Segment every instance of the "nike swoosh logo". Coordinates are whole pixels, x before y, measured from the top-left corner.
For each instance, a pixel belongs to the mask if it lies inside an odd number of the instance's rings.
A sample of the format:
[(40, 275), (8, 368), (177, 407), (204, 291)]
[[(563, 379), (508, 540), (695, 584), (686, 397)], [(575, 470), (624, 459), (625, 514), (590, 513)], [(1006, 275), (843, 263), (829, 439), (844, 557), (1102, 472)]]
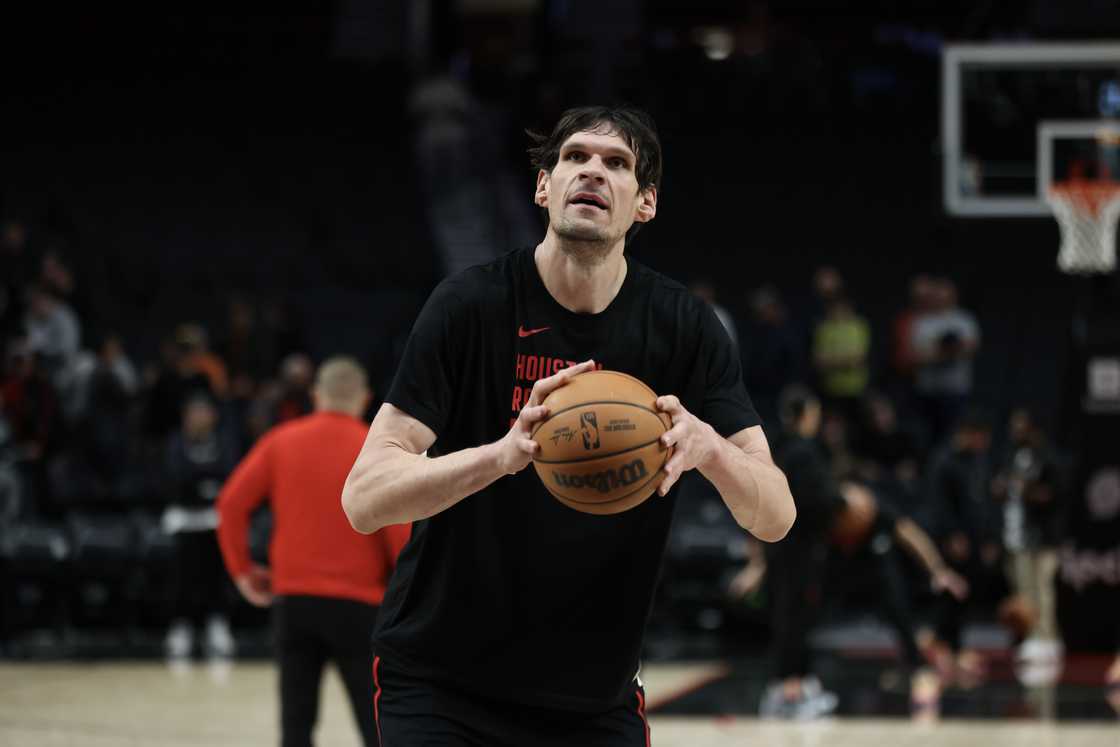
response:
[(520, 326), (518, 330), (518, 336), (521, 338), (526, 338), (552, 328), (549, 326), (527, 330), (522, 326)]

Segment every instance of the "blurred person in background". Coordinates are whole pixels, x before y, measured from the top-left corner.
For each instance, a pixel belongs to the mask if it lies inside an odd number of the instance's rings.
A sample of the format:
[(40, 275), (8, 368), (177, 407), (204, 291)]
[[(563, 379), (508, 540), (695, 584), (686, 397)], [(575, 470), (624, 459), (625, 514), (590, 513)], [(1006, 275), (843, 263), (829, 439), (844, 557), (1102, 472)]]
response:
[(690, 284), (689, 291), (706, 302), (711, 307), (733, 343), (737, 346), (739, 345), (739, 336), (732, 316), (725, 308), (716, 301), (716, 292), (714, 287), (708, 280), (697, 280)]
[(973, 314), (959, 307), (956, 285), (946, 277), (935, 280), (930, 293), (931, 304), (928, 312), (918, 317), (913, 323), (911, 348), (915, 355), (918, 366), (915, 381), (915, 391), (919, 406), (927, 420), (935, 441), (944, 438), (964, 409), (973, 390), (973, 362), (980, 346), (980, 328)]
[(38, 355), (45, 372), (58, 385), (63, 382), (80, 349), (81, 327), (78, 318), (71, 308), (53, 293), (40, 285), (32, 285), (27, 294), (26, 335), (28, 349)]
[[(947, 565), (933, 541), (914, 521), (898, 512), (888, 501), (880, 500), (868, 486), (852, 481), (845, 481), (838, 486), (843, 503), (834, 503), (835, 509), (827, 530), (828, 539), (836, 552), (830, 554), (828, 581), (837, 587), (833, 594), (843, 595), (855, 586), (868, 583), (874, 584), (874, 597), (878, 608), (897, 633), (903, 662), (911, 683), (911, 703), (915, 716), (937, 711), (942, 682), (934, 669), (928, 667), (918, 642), (911, 602), (903, 572), (894, 549), (899, 545), (920, 564), (929, 576), (931, 589), (938, 594), (948, 594), (962, 602), (968, 595), (968, 582)], [(731, 582), (732, 596), (741, 597), (753, 592), (768, 574), (768, 564), (764, 555), (757, 551), (757, 543), (753, 543), (750, 562)]]
[(246, 298), (235, 296), (230, 299), (226, 324), (220, 348), (221, 355), (228, 372), (232, 395), (237, 398), (246, 399), (250, 398), (260, 383), (272, 374), (277, 358), (275, 334), (260, 319), (257, 309)]
[(816, 440), (821, 424), (820, 400), (806, 387), (794, 384), (783, 391), (778, 405), (785, 434), (775, 460), (787, 476), (798, 513), (793, 527), (782, 541), (765, 545), (765, 566), (770, 580), (772, 623), (773, 680), (762, 696), (758, 712), (765, 718), (810, 719), (830, 714), (838, 704), (835, 694), (822, 689), (819, 679), (812, 674), (808, 637), (819, 616), (823, 600), (828, 533), (834, 516), (846, 504), (834, 480), (826, 457)]
[[(226, 568), (243, 596), (256, 607), (273, 606), (280, 685), (282, 745), (288, 747), (310, 746), (318, 714), (321, 677), (326, 661), (333, 661), (344, 683), (366, 747), (379, 744), (373, 716), (372, 648), (369, 635), (396, 559), (408, 536), (408, 525), (389, 526), (369, 536), (353, 531), (342, 509), (340, 498), (346, 479), (366, 437), (367, 426), (361, 419), (371, 398), (365, 372), (353, 359), (338, 357), (327, 360), (318, 371), (313, 391), (315, 413), (289, 420), (266, 433), (235, 470), (219, 495), (219, 538)], [(266, 499), (272, 508), (276, 528), (269, 549), (271, 571), (251, 562), (248, 539), (250, 516)]]
[(872, 594), (878, 609), (893, 628), (898, 638), (903, 662), (910, 679), (912, 716), (932, 716), (937, 714), (942, 683), (939, 673), (927, 664), (918, 639), (911, 598), (896, 547), (902, 547), (928, 574), (931, 591), (963, 604), (969, 594), (969, 583), (948, 565), (930, 536), (914, 521), (905, 515), (868, 485), (846, 480), (840, 485), (845, 504), (836, 516), (831, 529), (832, 544), (838, 549), (837, 564), (831, 564), (835, 580), (842, 590), (870, 582), (874, 586)]
[(994, 498), (1003, 504), (1003, 539), (1007, 560), (1007, 573), (1015, 592), (1029, 601), (1036, 616), (1036, 620), (1019, 654), (1027, 659), (1052, 659), (1060, 654), (1055, 601), (1055, 579), (1059, 563), (1058, 548), (1063, 538), (1064, 490), (1059, 458), (1034, 416), (1026, 408), (1016, 408), (1010, 415), (1008, 425), (1008, 442), (992, 487)]
[(929, 275), (923, 273), (915, 276), (910, 280), (908, 305), (894, 317), (891, 326), (892, 343), (891, 356), (891, 365), (903, 388), (899, 393), (911, 397), (915, 374), (919, 363), (918, 353), (914, 346), (914, 326), (934, 308), (935, 282)]
[(96, 340), (93, 350), (83, 350), (76, 357), (66, 379), (64, 409), (67, 419), (73, 423), (85, 420), (89, 415), (91, 409), (97, 409), (106, 398), (115, 399), (114, 392), (127, 399), (138, 394), (140, 385), (139, 374), (125, 351), (122, 339), (115, 333), (110, 332)]
[(181, 427), (167, 441), (164, 483), (169, 503), (162, 517), (163, 530), (174, 538), (174, 618), (165, 642), (166, 652), (170, 659), (185, 659), (193, 653), (196, 631), (205, 626), (205, 651), (210, 657), (225, 658), (234, 654), (234, 642), (228, 626), (226, 582), (216, 531), (218, 520), (216, 504), (220, 488), (237, 461), (233, 441), (222, 428), (218, 408), (208, 393), (192, 394), (183, 407)]
[(47, 464), (59, 444), (62, 423), (61, 410), (57, 394), (52, 383), (40, 367), (37, 356), (29, 347), (25, 339), (16, 338), (9, 341), (6, 353), (4, 375), (0, 383), (0, 400), (10, 431), (11, 454), (18, 467), (26, 503), (31, 510), (53, 513), (55, 508), (48, 493)]
[[(995, 502), (991, 499), (989, 453), (992, 436), (990, 417), (982, 410), (973, 408), (964, 413), (949, 437), (931, 457), (928, 468), (926, 506), (932, 534), (938, 539), (943, 554), (951, 567), (969, 582), (973, 598), (993, 606), (1006, 595), (1006, 581), (1002, 571), (1002, 544), (1000, 540), (1000, 522)], [(983, 662), (975, 651), (962, 650), (962, 629), (967, 611), (963, 602), (948, 596), (941, 596), (938, 605), (936, 631), (938, 642), (933, 648), (938, 665), (945, 677), (955, 676), (961, 683), (972, 683), (983, 675)]]
[(56, 495), (70, 497), (127, 498), (139, 494), (144, 488), (144, 476), (133, 461), (135, 408), (138, 399), (139, 377), (118, 336), (109, 333), (98, 343), (96, 353), (84, 350), (75, 360), (65, 392), (64, 409), (71, 427), (67, 450), (51, 467), (53, 491)]
[(851, 302), (843, 296), (835, 296), (828, 303), (824, 317), (817, 325), (813, 334), (812, 357), (820, 392), (823, 396), (826, 410), (834, 410), (842, 415), (853, 426), (857, 421), (859, 403), (868, 385), (870, 376), (869, 361), (871, 341), (870, 328), (866, 320), (856, 313)]
[(829, 266), (823, 266), (816, 269), (812, 281), (812, 298), (810, 311), (812, 315), (812, 328), (826, 317), (829, 307), (836, 301), (844, 297), (846, 284), (843, 277), (835, 267)]
[(152, 441), (161, 444), (178, 428), (181, 422), (183, 407), (189, 398), (198, 392), (205, 392), (215, 398), (219, 393), (213, 388), (212, 379), (195, 365), (195, 361), (190, 354), (190, 344), (183, 342), (179, 336), (165, 338), (160, 344), (160, 361), (145, 368), (144, 377), (147, 390), (145, 408), (145, 431)]
[(315, 367), (310, 357), (302, 353), (293, 353), (283, 359), (280, 369), (280, 388), (279, 397), (275, 404), (274, 423), (279, 424), (304, 416), (313, 410), (312, 390), (314, 379)]
[(188, 369), (201, 373), (208, 379), (211, 392), (220, 400), (225, 399), (229, 392), (229, 378), (225, 364), (220, 357), (211, 351), (209, 345), (209, 336), (205, 328), (199, 323), (180, 324), (175, 333), (175, 340), (183, 356), (182, 365)]
[(803, 352), (795, 326), (791, 322), (778, 290), (770, 285), (760, 287), (751, 293), (750, 300), (752, 318), (747, 333), (741, 340), (740, 349), (744, 373), (744, 381), (769, 436), (773, 437), (775, 445), (780, 438), (782, 430), (778, 409), (778, 402), (781, 391), (790, 381), (798, 381), (806, 373)]
[(920, 496), (920, 480), (924, 454), (918, 425), (900, 421), (894, 401), (882, 392), (870, 392), (862, 404), (862, 427), (857, 429), (858, 436), (854, 444), (855, 470), (864, 480), (881, 486), (887, 485), (897, 505), (915, 508)]

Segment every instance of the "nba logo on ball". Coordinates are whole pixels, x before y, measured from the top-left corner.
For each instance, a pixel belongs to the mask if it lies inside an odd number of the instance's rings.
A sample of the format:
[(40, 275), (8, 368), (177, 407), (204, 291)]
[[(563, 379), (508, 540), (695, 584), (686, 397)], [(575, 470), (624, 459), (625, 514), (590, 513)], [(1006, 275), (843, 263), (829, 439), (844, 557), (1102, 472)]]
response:
[(600, 441), (597, 420), (595, 411), (581, 413), (581, 426), (584, 449), (589, 450), (600, 448)]
[(534, 457), (534, 466), (545, 488), (559, 501), (569, 507), (586, 513), (613, 514), (635, 507), (655, 492), (664, 477), (663, 466), (673, 451), (660, 442), (661, 437), (671, 425), (670, 417), (658, 411), (654, 391), (636, 378), (619, 372), (600, 370), (580, 374), (550, 394), (543, 403), (549, 410), (549, 416), (536, 426), (532, 435), (539, 448)]

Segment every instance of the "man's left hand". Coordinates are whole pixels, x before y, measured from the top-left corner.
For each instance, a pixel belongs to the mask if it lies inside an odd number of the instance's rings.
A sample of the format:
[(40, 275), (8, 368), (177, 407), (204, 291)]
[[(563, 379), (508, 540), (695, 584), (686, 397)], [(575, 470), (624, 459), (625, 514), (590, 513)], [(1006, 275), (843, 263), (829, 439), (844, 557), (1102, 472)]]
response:
[(663, 468), (665, 475), (658, 490), (659, 494), (665, 496), (683, 472), (699, 467), (715, 456), (719, 447), (720, 437), (712, 427), (687, 411), (675, 395), (660, 396), (656, 401), (657, 408), (671, 417), (672, 426), (660, 439), (664, 446), (673, 448), (673, 453)]

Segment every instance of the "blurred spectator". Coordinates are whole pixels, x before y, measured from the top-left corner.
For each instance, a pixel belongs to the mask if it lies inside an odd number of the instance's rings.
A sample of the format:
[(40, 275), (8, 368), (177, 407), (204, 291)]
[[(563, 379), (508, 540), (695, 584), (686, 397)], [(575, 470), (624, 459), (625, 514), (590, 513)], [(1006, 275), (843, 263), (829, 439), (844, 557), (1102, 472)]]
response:
[(692, 283), (689, 288), (694, 295), (708, 303), (711, 307), (733, 343), (737, 346), (739, 345), (739, 338), (735, 324), (729, 312), (721, 305), (717, 303), (715, 289), (709, 282), (700, 280)]
[(827, 406), (836, 409), (852, 422), (858, 413), (859, 402), (868, 385), (869, 379), (870, 328), (866, 320), (855, 312), (850, 301), (839, 295), (831, 298), (827, 305), (825, 318), (816, 326), (813, 337), (812, 356), (821, 391)]
[(894, 403), (888, 396), (879, 392), (872, 392), (864, 399), (862, 411), (862, 425), (858, 430), (858, 438), (856, 447), (858, 470), (866, 479), (876, 481), (890, 478), (906, 485), (913, 485), (919, 476), (922, 463), (921, 438), (910, 424), (900, 423)]
[(165, 468), (169, 504), (162, 518), (163, 530), (174, 537), (175, 601), (174, 619), (166, 640), (166, 652), (171, 659), (190, 656), (194, 643), (194, 631), (205, 622), (206, 628), (205, 649), (210, 656), (226, 657), (233, 654), (233, 641), (226, 616), (228, 600), (227, 581), (216, 535), (217, 519), (215, 504), (223, 482), (232, 470), (237, 456), (230, 439), (221, 427), (218, 408), (208, 395), (195, 395), (184, 405), (181, 428), (168, 439)]
[(281, 364), (281, 390), (279, 399), (276, 404), (274, 423), (278, 424), (286, 422), (310, 413), (313, 409), (312, 398), (312, 390), (314, 375), (314, 363), (306, 354), (295, 353), (286, 357)]
[(166, 339), (161, 343), (159, 364), (145, 370), (145, 378), (148, 388), (146, 407), (145, 430), (149, 436), (161, 443), (177, 428), (181, 420), (183, 406), (190, 397), (200, 391), (215, 395), (210, 378), (196, 367), (189, 353), (189, 348), (172, 339)]
[(845, 283), (843, 278), (836, 268), (829, 266), (821, 266), (815, 272), (813, 278), (813, 296), (814, 300), (813, 319), (818, 322), (823, 319), (831, 305), (845, 295)]
[(67, 418), (72, 422), (84, 419), (91, 408), (96, 406), (98, 397), (109, 400), (128, 399), (136, 395), (139, 389), (139, 379), (136, 369), (126, 354), (120, 337), (114, 334), (108, 334), (100, 341), (95, 352), (83, 351), (77, 355), (66, 379), (64, 409)]
[(250, 398), (259, 383), (271, 374), (276, 361), (276, 340), (272, 330), (261, 323), (256, 308), (244, 298), (234, 297), (229, 302), (227, 322), (220, 350), (228, 371), (233, 396), (240, 399)]
[[(927, 483), (928, 495), (926, 507), (930, 513), (931, 534), (935, 536), (950, 567), (968, 580), (974, 599), (992, 604), (1006, 594), (1006, 580), (1002, 573), (999, 519), (989, 492), (990, 467), (988, 462), (992, 430), (990, 419), (983, 411), (973, 409), (964, 413), (948, 440), (938, 449), (930, 460)], [(938, 611), (937, 636), (949, 649), (938, 654), (955, 654), (956, 674), (963, 679), (982, 675), (982, 664), (976, 653), (961, 651), (961, 632), (966, 610), (962, 602), (942, 596)], [(941, 660), (942, 669), (948, 668), (948, 660)]]
[(183, 357), (182, 365), (189, 369), (203, 374), (209, 381), (210, 389), (217, 398), (224, 399), (229, 391), (229, 380), (225, 364), (217, 355), (210, 351), (207, 332), (202, 325), (194, 323), (181, 324), (177, 329), (175, 335), (176, 344), (180, 347)]
[(11, 432), (10, 444), (21, 473), (21, 481), (29, 501), (33, 501), (41, 508), (47, 508), (46, 481), (46, 462), (59, 442), (60, 409), (57, 396), (53, 386), (38, 364), (38, 357), (31, 352), (25, 340), (16, 338), (9, 343), (6, 357), (5, 374), (0, 387), (0, 401)]
[(110, 335), (102, 340), (96, 354), (85, 351), (79, 355), (73, 370), (73, 381), (69, 387), (65, 408), (73, 428), (71, 447), (64, 458), (60, 458), (52, 468), (54, 491), (58, 495), (79, 498), (85, 496), (96, 498), (129, 498), (139, 493), (143, 486), (143, 476), (132, 464), (133, 432), (133, 407), (139, 388), (138, 376), (118, 337)]
[(930, 424), (934, 437), (942, 438), (952, 426), (966, 404), (973, 388), (973, 360), (980, 346), (980, 330), (975, 317), (969, 312), (959, 307), (956, 285), (950, 280), (943, 278), (936, 281), (931, 292), (932, 307), (928, 313), (918, 318), (913, 325), (912, 347), (918, 363), (915, 388), (919, 403)]
[(1059, 460), (1043, 431), (1029, 411), (1020, 408), (1012, 412), (1009, 421), (1009, 442), (992, 486), (994, 495), (1003, 505), (1003, 537), (1009, 575), (1015, 592), (1024, 596), (1036, 612), (1036, 623), (1031, 633), (1037, 640), (1025, 642), (1023, 654), (1055, 655), (1058, 638), (1054, 584), (1058, 563), (1058, 547), (1062, 539), (1063, 490)]
[(767, 687), (760, 704), (760, 715), (780, 718), (805, 719), (823, 716), (835, 709), (838, 700), (834, 694), (821, 690), (819, 682), (811, 673), (808, 637), (821, 612), (827, 553), (827, 533), (836, 514), (845, 504), (831, 473), (827, 460), (815, 440), (821, 424), (820, 401), (806, 387), (792, 386), (782, 392), (779, 405), (785, 436), (776, 461), (788, 477), (798, 512), (798, 519), (783, 541), (765, 546), (767, 574), (770, 583), (775, 681)]
[(776, 288), (772, 286), (763, 286), (752, 293), (750, 298), (752, 317), (748, 332), (741, 341), (740, 349), (743, 361), (745, 385), (773, 443), (777, 441), (781, 427), (778, 412), (778, 401), (781, 390), (791, 382), (800, 380), (804, 372), (802, 350), (796, 329), (789, 319), (786, 309)]
[(933, 307), (935, 284), (930, 275), (920, 274), (911, 279), (909, 293), (909, 305), (896, 315), (892, 323), (892, 367), (900, 379), (908, 384), (912, 385), (915, 372), (919, 362), (918, 355), (914, 347), (914, 327)]
[(45, 371), (57, 385), (63, 380), (79, 351), (81, 332), (79, 320), (71, 308), (50, 291), (40, 285), (34, 285), (27, 291), (28, 304), (26, 318), (27, 343), (29, 350), (38, 355)]
[(39, 283), (46, 290), (61, 299), (69, 299), (74, 292), (76, 286), (74, 274), (69, 264), (58, 249), (50, 248), (44, 253), (40, 269)]

